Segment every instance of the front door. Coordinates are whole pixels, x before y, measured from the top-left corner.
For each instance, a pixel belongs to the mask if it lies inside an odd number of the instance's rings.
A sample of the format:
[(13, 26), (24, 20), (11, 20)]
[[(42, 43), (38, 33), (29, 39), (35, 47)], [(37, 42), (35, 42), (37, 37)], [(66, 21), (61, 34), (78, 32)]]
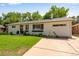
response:
[(20, 25), (20, 33), (23, 34), (23, 25)]

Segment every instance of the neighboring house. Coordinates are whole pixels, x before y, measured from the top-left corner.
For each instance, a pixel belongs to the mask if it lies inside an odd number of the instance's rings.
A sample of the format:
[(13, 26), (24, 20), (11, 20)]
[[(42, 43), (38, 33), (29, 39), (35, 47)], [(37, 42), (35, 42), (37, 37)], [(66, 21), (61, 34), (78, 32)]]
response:
[(76, 24), (72, 26), (72, 33), (75, 34), (79, 34), (79, 24)]
[(54, 36), (55, 35), (63, 37), (71, 37), (72, 35), (72, 18), (53, 18), (55, 19), (50, 19), (42, 20), (32, 21), (20, 22), (16, 23), (8, 24), (8, 33), (11, 33), (16, 34), (17, 32), (22, 33), (23, 33), (23, 31), (27, 33), (35, 35), (36, 34), (41, 34), (45, 35), (49, 36), (47, 35)]
[(0, 25), (0, 33), (3, 33), (5, 28), (3, 25)]

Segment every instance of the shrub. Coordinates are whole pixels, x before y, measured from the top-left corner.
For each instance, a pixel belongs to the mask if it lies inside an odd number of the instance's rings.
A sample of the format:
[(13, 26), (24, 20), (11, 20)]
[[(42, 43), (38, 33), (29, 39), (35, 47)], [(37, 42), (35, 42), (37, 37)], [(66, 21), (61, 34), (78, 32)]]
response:
[(23, 34), (24, 31), (20, 31), (20, 34)]
[(19, 34), (19, 31), (17, 31), (16, 34)]
[(32, 35), (26, 32), (26, 35), (30, 36)]
[(23, 35), (30, 35), (27, 31), (23, 31)]
[(36, 36), (42, 37), (43, 36), (42, 33), (41, 33)]
[(10, 35), (13, 35), (12, 31), (11, 33), (10, 31)]
[(23, 31), (23, 35), (26, 35), (26, 31)]
[(6, 32), (2, 32), (4, 33), (0, 33), (0, 35), (10, 35)]

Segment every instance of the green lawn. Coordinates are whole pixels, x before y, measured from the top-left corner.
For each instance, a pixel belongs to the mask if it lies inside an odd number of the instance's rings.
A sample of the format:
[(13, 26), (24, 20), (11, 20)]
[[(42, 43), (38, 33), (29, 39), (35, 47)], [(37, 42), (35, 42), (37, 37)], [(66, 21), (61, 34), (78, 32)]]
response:
[(35, 44), (41, 39), (41, 37), (31, 36), (24, 36), (10, 35), (0, 35), (0, 55), (22, 55)]

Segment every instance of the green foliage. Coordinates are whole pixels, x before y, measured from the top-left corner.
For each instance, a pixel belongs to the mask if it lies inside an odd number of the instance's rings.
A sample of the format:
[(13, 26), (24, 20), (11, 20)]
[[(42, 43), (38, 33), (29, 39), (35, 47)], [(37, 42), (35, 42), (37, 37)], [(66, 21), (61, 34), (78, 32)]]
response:
[(72, 22), (73, 25), (77, 23), (76, 17), (74, 16), (70, 17), (73, 19)]
[(73, 25), (79, 23), (79, 16), (75, 17), (75, 16), (70, 17), (73, 18), (72, 23)]
[(51, 18), (51, 14), (53, 14), (53, 18), (58, 18), (67, 16), (69, 9), (67, 9), (63, 7), (59, 8), (56, 6), (52, 6), (50, 10), (48, 10), (50, 11), (46, 13), (43, 18), (46, 19), (50, 19)]
[(42, 37), (44, 35), (41, 33), (37, 35), (40, 37)]
[(10, 12), (6, 14), (3, 14), (3, 24), (7, 24), (11, 23), (18, 22), (21, 20), (21, 14), (17, 12)]
[(5, 32), (1, 33), (0, 34), (1, 35), (9, 35), (9, 33)]
[(9, 12), (6, 14), (3, 13), (2, 16), (3, 16), (3, 20), (1, 21), (2, 18), (0, 18), (0, 22), (5, 25), (6, 24), (18, 22), (23, 22), (33, 20), (37, 20), (42, 18), (42, 16), (38, 13), (40, 12), (34, 12), (31, 17), (31, 13), (30, 12), (22, 13), (23, 14), (16, 12)]
[(51, 19), (51, 12), (47, 12), (43, 17), (45, 19)]
[(42, 18), (43, 17), (39, 14), (38, 10), (36, 13), (35, 11), (32, 15), (32, 19), (34, 20), (38, 20)]
[(22, 21), (32, 20), (31, 19), (31, 13), (29, 12), (25, 12), (27, 13), (23, 13), (22, 16)]
[(77, 16), (77, 18), (76, 22), (79, 23), (79, 16)]
[(13, 35), (12, 31), (11, 33), (10, 31), (10, 35)]
[(0, 17), (0, 24), (2, 24), (2, 17)]
[(18, 35), (20, 31), (17, 31), (16, 34)]

